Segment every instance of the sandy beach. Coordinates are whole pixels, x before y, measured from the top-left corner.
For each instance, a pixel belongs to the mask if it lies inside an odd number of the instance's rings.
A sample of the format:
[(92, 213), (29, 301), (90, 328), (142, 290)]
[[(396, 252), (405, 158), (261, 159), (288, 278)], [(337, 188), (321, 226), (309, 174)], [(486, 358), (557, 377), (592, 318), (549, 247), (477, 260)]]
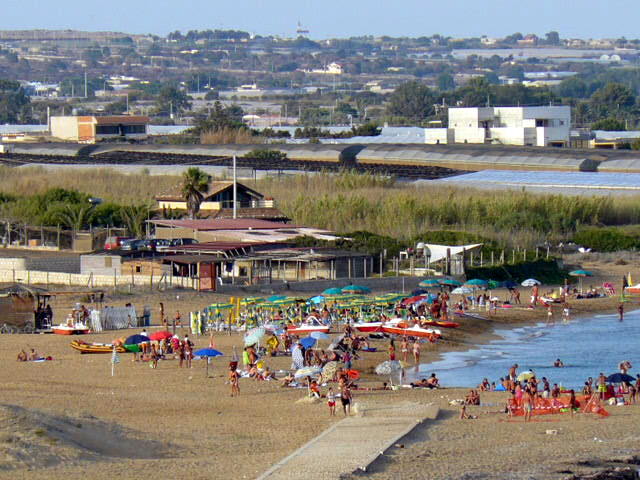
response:
[[(331, 419), (325, 403), (297, 402), (307, 394), (304, 389), (281, 388), (279, 383), (241, 379), (241, 396), (232, 399), (226, 380), (226, 368), (233, 345), (242, 346), (241, 334), (215, 334), (215, 346), (228, 356), (213, 359), (207, 379), (204, 361), (194, 361), (193, 369), (179, 368), (176, 360), (161, 361), (155, 370), (142, 362), (133, 362), (131, 354), (123, 354), (112, 378), (109, 355), (81, 355), (69, 347), (70, 338), (56, 335), (0, 335), (0, 360), (4, 365), (0, 398), (0, 478), (82, 478), (89, 474), (95, 478), (132, 478), (150, 474), (160, 478), (173, 478), (179, 475), (194, 478), (255, 478), (284, 456), (316, 436), (342, 416)], [(370, 478), (571, 478), (570, 472), (584, 472), (603, 467), (599, 462), (622, 458), (638, 451), (640, 437), (636, 433), (640, 420), (639, 407), (610, 408), (611, 416), (603, 420), (593, 415), (557, 415), (544, 417), (525, 425), (520, 418), (509, 421), (503, 412), (507, 393), (483, 393), (483, 407), (470, 407), (477, 420), (458, 420), (459, 408), (450, 406), (448, 401), (464, 397), (466, 390), (448, 388), (440, 390), (354, 391), (356, 401), (366, 405), (382, 405), (400, 401), (435, 402), (441, 409), (437, 420), (423, 424), (374, 465), (367, 474)], [(463, 318), (459, 329), (445, 331), (445, 339), (435, 345), (423, 345), (422, 363), (436, 359), (441, 352), (472, 347), (495, 338), (494, 329), (533, 323), (547, 318), (544, 308), (499, 310), (496, 316), (486, 320)], [(184, 314), (218, 300), (215, 296), (181, 291), (177, 300), (175, 292), (140, 293), (106, 298), (112, 304), (151, 305), (156, 319), (158, 303), (164, 300), (168, 316), (178, 309)], [(354, 366), (364, 373), (358, 384), (361, 388), (379, 387), (384, 379), (373, 374), (373, 367), (387, 358), (387, 341), (372, 341), (378, 353), (363, 353)], [(600, 312), (614, 313), (619, 297), (572, 301), (572, 316), (576, 318)], [(15, 359), (20, 348), (35, 348), (39, 353), (53, 356), (54, 361), (39, 363), (18, 363)], [(134, 330), (87, 335), (83, 340), (108, 342), (140, 331)], [(280, 356), (266, 359), (271, 370), (290, 369), (291, 357)], [(624, 267), (607, 268), (607, 274), (593, 278), (593, 284), (620, 277)], [(65, 312), (76, 299), (61, 296), (54, 301), (54, 312)], [(195, 338), (196, 348), (209, 345), (208, 337)]]

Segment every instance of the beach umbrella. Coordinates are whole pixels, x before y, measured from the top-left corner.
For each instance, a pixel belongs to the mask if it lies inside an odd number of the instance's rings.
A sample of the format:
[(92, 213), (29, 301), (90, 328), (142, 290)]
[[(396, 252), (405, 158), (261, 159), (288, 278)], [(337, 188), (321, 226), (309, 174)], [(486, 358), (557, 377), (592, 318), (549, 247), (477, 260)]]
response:
[(464, 285), (479, 288), (484, 288), (488, 286), (488, 281), (481, 279), (473, 279), (466, 281)]
[(308, 303), (312, 303), (317, 305), (325, 302), (325, 297), (322, 295), (316, 295), (318, 296), (311, 297), (308, 301)]
[(278, 299), (271, 302), (273, 305), (277, 306), (292, 305), (298, 302), (297, 301), (296, 299), (292, 297), (283, 297), (285, 298)]
[(399, 301), (405, 298), (410, 295), (405, 294), (395, 293), (388, 293), (386, 294), (385, 294), (374, 297), (375, 301), (379, 302), (394, 303)]
[(370, 287), (355, 285), (351, 285), (346, 287), (342, 288), (342, 293), (370, 293), (371, 291)]
[(420, 301), (424, 300), (427, 297), (423, 295), (418, 295), (420, 296), (408, 297), (410, 298), (405, 298), (402, 302), (403, 305), (411, 305), (415, 304)]
[(211, 348), (205, 348), (194, 352), (194, 356), (202, 357), (206, 358), (206, 374), (208, 378), (208, 373), (209, 359), (210, 357), (223, 356), (223, 353), (215, 349)]
[(322, 377), (323, 381), (328, 381), (334, 378), (338, 368), (338, 363), (334, 361), (330, 361), (332, 362), (329, 362), (323, 367), (322, 372)]
[(401, 370), (401, 365), (399, 361), (395, 360), (387, 360), (378, 365), (375, 369), (375, 373), (379, 375), (390, 375), (395, 372)]
[(266, 302), (272, 302), (286, 298), (286, 296), (280, 295), (275, 295), (268, 297), (266, 300)]
[(523, 382), (535, 376), (535, 373), (531, 371), (525, 371), (523, 372), (517, 376), (517, 380), (521, 382)]
[(518, 283), (512, 280), (507, 280), (503, 282), (502, 283), (502, 287), (510, 289), (514, 288), (518, 286)]
[(253, 345), (257, 343), (265, 336), (266, 332), (265, 328), (262, 327), (258, 327), (248, 331), (245, 335), (244, 340), (245, 346)]
[(212, 310), (223, 310), (230, 309), (234, 307), (234, 305), (230, 303), (215, 303), (208, 306), (208, 308)]
[(462, 286), (462, 282), (459, 281), (454, 279), (446, 278), (445, 279), (439, 280), (440, 285), (451, 286), (455, 287)]
[(300, 338), (299, 343), (306, 349), (312, 348), (316, 343), (317, 341), (315, 338), (311, 337), (305, 337), (301, 339)]
[(137, 334), (130, 336), (125, 340), (124, 344), (127, 345), (136, 345), (142, 343), (146, 343), (151, 341), (149, 337), (143, 335)]
[(392, 383), (392, 374), (402, 369), (400, 362), (396, 360), (390, 361), (392, 360), (388, 360), (378, 365), (375, 369), (375, 373), (382, 376), (389, 376), (390, 383)]
[(322, 294), (323, 295), (339, 295), (342, 293), (342, 289), (337, 287), (332, 287), (334, 288), (329, 288), (323, 291)]
[(255, 305), (261, 303), (265, 301), (264, 298), (260, 297), (245, 297), (240, 301), (240, 305), (242, 306), (246, 306)]
[(429, 293), (427, 289), (423, 288), (417, 288), (411, 292), (411, 296), (415, 296), (427, 294)]
[(148, 337), (152, 340), (157, 341), (166, 340), (170, 339), (173, 335), (171, 332), (167, 331), (158, 331), (153, 333)]
[(541, 285), (542, 283), (536, 279), (530, 278), (525, 280), (521, 283), (522, 286), (527, 287), (532, 287), (536, 285)]
[(330, 338), (331, 337), (327, 334), (323, 332), (315, 331), (316, 332), (311, 332), (310, 337), (315, 339), (318, 340), (329, 340)]
[(436, 279), (423, 279), (418, 285), (421, 287), (436, 287), (440, 286), (440, 282)]
[(298, 378), (311, 377), (319, 375), (322, 373), (322, 369), (320, 367), (314, 366), (311, 366), (307, 367), (303, 367), (297, 370), (294, 375), (294, 378)]
[(633, 376), (626, 374), (618, 373), (614, 373), (606, 378), (607, 383), (622, 383), (626, 382), (631, 383), (635, 382), (636, 380)]
[(591, 271), (583, 270), (574, 270), (569, 273), (569, 275), (577, 277), (589, 277), (593, 276), (593, 273)]
[(569, 273), (569, 275), (575, 277), (579, 277), (579, 284), (580, 292), (582, 292), (582, 284), (583, 280), (581, 280), (585, 277), (589, 277), (593, 276), (593, 273), (589, 271), (583, 270), (574, 270)]
[(489, 280), (487, 286), (488, 289), (495, 289), (500, 287), (501, 285), (501, 283), (495, 280)]
[(456, 288), (451, 291), (451, 294), (457, 295), (458, 294), (469, 294), (473, 292), (472, 289), (462, 286)]

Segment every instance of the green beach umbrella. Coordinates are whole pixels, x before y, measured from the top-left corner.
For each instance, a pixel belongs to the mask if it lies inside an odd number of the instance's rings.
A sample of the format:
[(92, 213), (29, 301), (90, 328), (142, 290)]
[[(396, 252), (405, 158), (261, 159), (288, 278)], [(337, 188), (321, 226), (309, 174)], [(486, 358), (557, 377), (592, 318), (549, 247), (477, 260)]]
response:
[(439, 281), (440, 285), (452, 286), (456, 287), (461, 286), (464, 284), (458, 280), (446, 278)]
[(586, 277), (590, 277), (593, 276), (593, 273), (589, 271), (583, 270), (574, 270), (576, 271), (572, 271), (568, 274), (571, 276), (578, 277), (579, 279), (579, 285), (580, 291), (582, 294), (582, 278)]
[(342, 288), (342, 293), (354, 293), (359, 294), (370, 293), (371, 291), (370, 287), (355, 285), (351, 285), (346, 287)]
[(325, 295), (329, 295), (333, 296), (336, 295), (340, 295), (342, 294), (342, 290), (341, 288), (333, 287), (334, 288), (329, 288), (323, 291), (322, 294)]
[(211, 310), (223, 310), (230, 309), (234, 307), (234, 305), (229, 303), (215, 303), (210, 305), (207, 307)]
[(440, 286), (440, 282), (436, 279), (425, 279), (419, 283), (419, 286), (424, 287), (436, 287)]
[(488, 285), (488, 281), (481, 279), (473, 279), (466, 281), (464, 285), (467, 286), (484, 288)]
[(494, 280), (489, 280), (487, 285), (489, 289), (493, 289), (500, 288), (501, 284), (502, 283)]

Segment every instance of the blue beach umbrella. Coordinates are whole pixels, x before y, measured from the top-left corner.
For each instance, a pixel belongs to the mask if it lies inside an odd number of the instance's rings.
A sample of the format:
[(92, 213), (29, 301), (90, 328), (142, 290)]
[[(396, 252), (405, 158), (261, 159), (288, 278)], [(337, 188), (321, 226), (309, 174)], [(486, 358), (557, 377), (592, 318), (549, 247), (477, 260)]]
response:
[(311, 337), (305, 337), (301, 339), (300, 338), (299, 343), (306, 349), (312, 348), (316, 343), (317, 341), (315, 338)]
[(485, 288), (488, 284), (487, 280), (480, 279), (472, 279), (467, 281), (464, 285), (467, 286)]
[(202, 357), (206, 358), (206, 374), (208, 378), (208, 373), (209, 359), (210, 357), (223, 356), (223, 353), (215, 349), (211, 348), (205, 348), (199, 350), (195, 352), (194, 353), (195, 356)]
[(136, 334), (129, 337), (124, 341), (125, 345), (136, 345), (142, 343), (146, 343), (151, 341), (149, 337), (143, 335), (137, 334)]
[(330, 338), (331, 337), (327, 334), (323, 332), (315, 331), (316, 332), (311, 332), (310, 337), (315, 339), (316, 340), (329, 340)]
[(342, 293), (370, 293), (371, 291), (370, 287), (355, 285), (351, 285), (346, 287), (342, 288)]

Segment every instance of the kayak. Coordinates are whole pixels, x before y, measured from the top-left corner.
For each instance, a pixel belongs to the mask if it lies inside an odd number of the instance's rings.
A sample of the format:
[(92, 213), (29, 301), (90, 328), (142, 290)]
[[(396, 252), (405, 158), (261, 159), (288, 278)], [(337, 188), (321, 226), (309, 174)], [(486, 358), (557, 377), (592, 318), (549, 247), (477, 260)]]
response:
[(400, 327), (402, 326), (383, 325), (382, 331), (386, 333), (406, 336), (410, 336), (423, 338), (427, 338), (433, 340), (441, 338), (441, 332), (436, 329), (426, 329), (416, 325), (412, 327), (408, 328)]
[(443, 328), (457, 328), (461, 325), (459, 323), (447, 321), (426, 321), (421, 323), (431, 326), (435, 326)]
[[(75, 340), (70, 343), (72, 348), (78, 351), (83, 354), (112, 353), (114, 348), (114, 344), (92, 343), (84, 342), (80, 340)], [(117, 353), (124, 353), (126, 350), (121, 346), (116, 346), (115, 348)]]

